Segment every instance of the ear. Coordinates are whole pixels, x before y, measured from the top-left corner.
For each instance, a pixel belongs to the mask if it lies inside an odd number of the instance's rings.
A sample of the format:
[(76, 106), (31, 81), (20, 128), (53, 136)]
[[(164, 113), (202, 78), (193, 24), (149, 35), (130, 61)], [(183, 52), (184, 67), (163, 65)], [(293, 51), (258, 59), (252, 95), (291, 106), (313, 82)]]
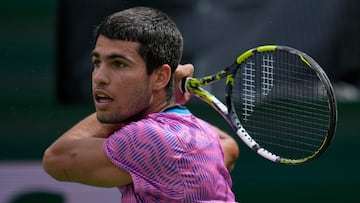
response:
[(165, 64), (153, 71), (153, 89), (155, 90), (159, 90), (164, 89), (169, 82), (171, 78), (171, 68), (169, 65)]

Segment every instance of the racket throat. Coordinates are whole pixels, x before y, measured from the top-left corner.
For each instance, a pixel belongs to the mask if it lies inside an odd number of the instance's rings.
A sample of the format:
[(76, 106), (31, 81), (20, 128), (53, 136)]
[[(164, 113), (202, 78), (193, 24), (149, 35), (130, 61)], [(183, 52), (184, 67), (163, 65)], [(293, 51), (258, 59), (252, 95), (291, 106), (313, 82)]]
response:
[(279, 162), (281, 158), (278, 156), (261, 147), (246, 131), (242, 126), (238, 129), (237, 133), (244, 143), (258, 154), (263, 157), (271, 161), (275, 162)]

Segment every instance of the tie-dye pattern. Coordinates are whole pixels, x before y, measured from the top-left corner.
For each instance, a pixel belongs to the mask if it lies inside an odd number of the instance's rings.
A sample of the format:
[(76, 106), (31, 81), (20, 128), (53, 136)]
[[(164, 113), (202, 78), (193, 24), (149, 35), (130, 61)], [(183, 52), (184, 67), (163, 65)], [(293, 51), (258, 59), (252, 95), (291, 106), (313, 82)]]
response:
[(150, 114), (148, 118), (130, 124), (118, 131), (108, 138), (104, 144), (104, 149), (107, 156), (115, 165), (128, 171), (132, 175), (133, 184), (127, 185), (119, 188), (122, 194), (122, 202), (188, 202), (209, 201), (213, 200), (221, 202), (234, 202), (234, 195), (231, 190), (231, 178), (223, 162), (223, 154), (218, 135), (211, 125), (195, 117), (191, 114), (165, 113)]

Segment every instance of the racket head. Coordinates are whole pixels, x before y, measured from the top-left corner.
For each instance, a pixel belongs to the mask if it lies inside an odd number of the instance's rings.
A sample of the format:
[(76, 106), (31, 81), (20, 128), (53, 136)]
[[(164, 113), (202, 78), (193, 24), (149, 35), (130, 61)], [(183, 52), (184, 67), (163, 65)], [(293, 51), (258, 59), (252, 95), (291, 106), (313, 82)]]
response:
[(307, 162), (320, 156), (328, 147), (334, 137), (337, 120), (337, 105), (332, 85), (324, 71), (316, 61), (304, 53), (291, 47), (272, 45), (267, 45), (251, 49), (245, 52), (236, 59), (237, 68), (226, 78), (226, 100), (234, 129), (245, 129), (248, 135), (239, 137), (250, 147), (263, 157), (275, 162), (292, 165)]

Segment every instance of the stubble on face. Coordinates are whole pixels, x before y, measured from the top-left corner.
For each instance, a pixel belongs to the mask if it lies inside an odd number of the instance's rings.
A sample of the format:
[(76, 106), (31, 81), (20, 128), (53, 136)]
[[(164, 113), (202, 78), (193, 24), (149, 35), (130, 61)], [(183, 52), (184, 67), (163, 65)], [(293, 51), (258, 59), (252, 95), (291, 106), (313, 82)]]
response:
[(117, 107), (107, 112), (97, 111), (97, 119), (102, 123), (128, 123), (139, 120), (146, 117), (148, 109), (150, 108), (151, 96), (150, 91), (148, 85), (148, 80), (144, 82), (142, 88), (135, 89), (132, 95), (127, 95), (121, 96), (128, 98), (126, 104), (122, 105), (117, 105)]
[[(143, 59), (139, 56), (138, 51), (139, 43), (110, 39), (103, 36), (100, 36), (97, 41), (93, 54), (93, 63), (98, 66), (93, 70), (93, 88), (98, 120), (103, 123), (121, 123), (135, 121), (144, 117), (148, 114), (152, 99), (152, 94), (150, 81), (151, 76), (148, 75), (146, 69), (146, 65)], [(110, 97), (107, 100), (103, 98)]]

